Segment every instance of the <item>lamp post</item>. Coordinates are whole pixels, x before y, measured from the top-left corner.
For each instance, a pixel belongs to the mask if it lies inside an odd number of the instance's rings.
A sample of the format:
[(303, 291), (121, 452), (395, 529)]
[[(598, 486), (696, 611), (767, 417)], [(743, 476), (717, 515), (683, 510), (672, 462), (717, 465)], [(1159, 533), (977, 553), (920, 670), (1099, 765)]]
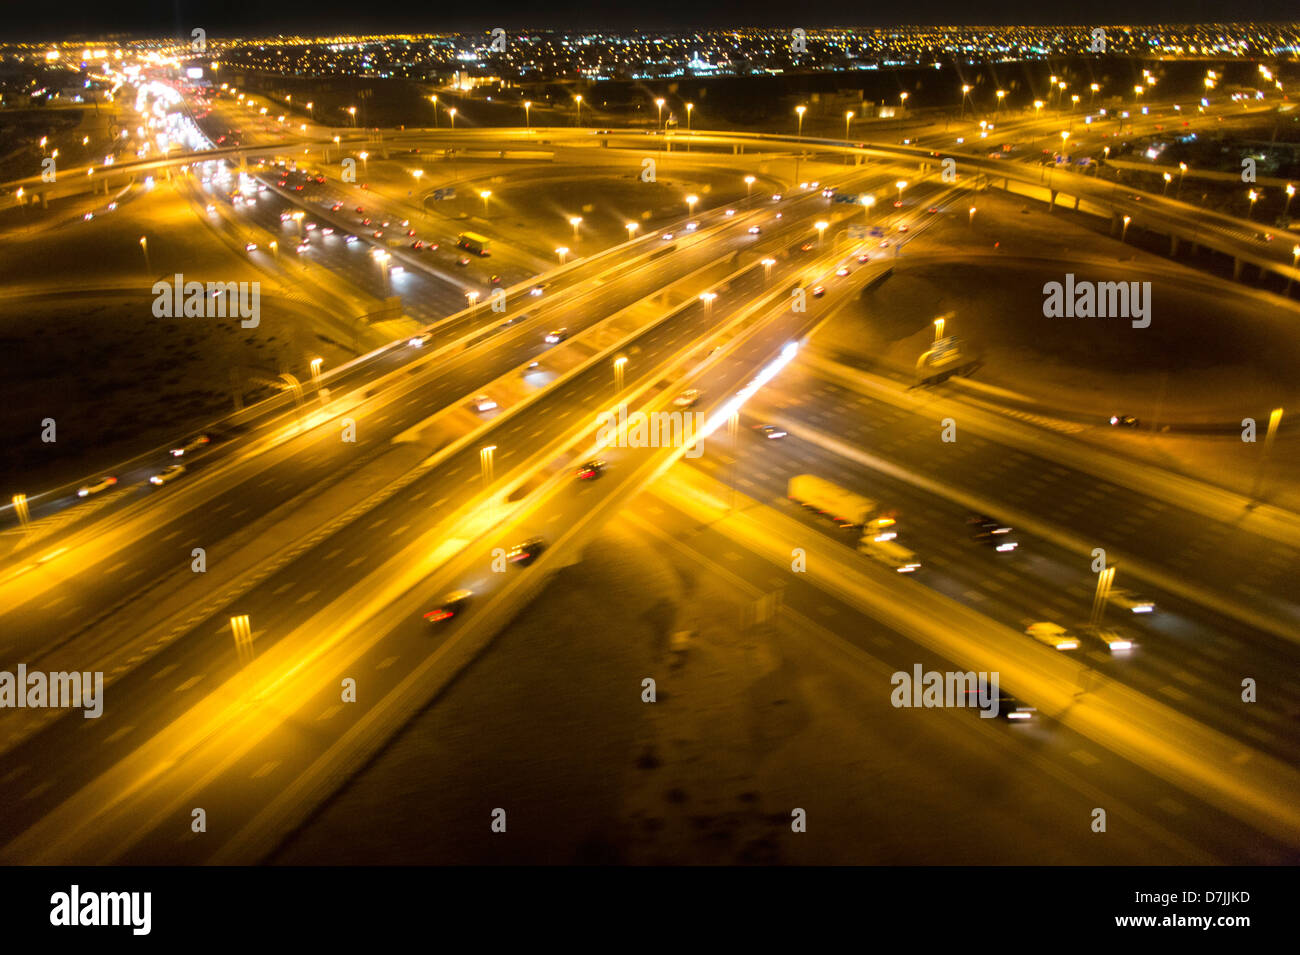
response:
[(1289, 207), (1292, 199), (1296, 191), (1294, 184), (1288, 183), (1285, 188), (1286, 199), (1284, 203), (1283, 218), (1287, 217), (1289, 214)]
[(447, 111), (450, 118), (450, 124), (452, 129), (454, 130), (455, 124), (455, 120), (457, 113), (457, 107), (452, 107)]
[(485, 491), (489, 489), (494, 480), (494, 452), (497, 448), (496, 444), (480, 448), (480, 454), (481, 476)]
[(662, 97), (654, 99), (654, 101), (658, 111), (657, 127), (662, 128), (662, 111), (665, 101)]
[(828, 227), (829, 223), (823, 220), (819, 220), (814, 224), (818, 234), (818, 248), (820, 249), (823, 243), (824, 231)]
[(964, 104), (973, 86), (964, 83), (961, 87), (961, 92), (962, 94), (960, 106), (959, 121), (964, 118)]
[(850, 128), (851, 120), (855, 115), (854, 111), (846, 111), (845, 116), (845, 139), (847, 142), (850, 138)]
[(968, 225), (973, 227), (973, 219), (978, 207), (971, 206), (968, 211)]
[(1259, 195), (1257, 191), (1253, 189), (1248, 191), (1248, 197), (1250, 201), (1247, 218), (1251, 219), (1253, 215), (1253, 209), (1254, 205), (1258, 199)]
[(485, 218), (487, 216), (489, 207), (489, 199), (492, 194), (490, 190), (483, 190), (478, 194), (483, 201)]
[(802, 131), (802, 120), (807, 107), (803, 105), (799, 105), (795, 109), (798, 118), (797, 133), (797, 137), (801, 139)]
[(908, 183), (904, 180), (899, 180), (895, 183), (898, 190), (898, 200), (896, 205), (901, 207), (902, 203), (902, 197), (904, 189), (907, 187)]
[(638, 223), (630, 221), (625, 224), (625, 228), (627, 229), (630, 241), (634, 238), (635, 234), (639, 227)]
[(1092, 83), (1090, 86), (1090, 109), (1095, 101), (1095, 96), (1100, 89), (1100, 85), (1097, 83)]
[(995, 110), (995, 117), (1000, 110), (1002, 102), (1006, 94), (1006, 91), (1000, 89), (996, 91), (997, 103), (997, 107)]
[(688, 133), (691, 129), (691, 116), (694, 104), (688, 101), (685, 105), (687, 116), (687, 123)]
[(524, 110), (525, 112), (526, 128), (530, 128), (530, 115), (531, 101), (525, 100), (523, 104)]
[(699, 299), (704, 302), (706, 314), (711, 316), (712, 304), (717, 295), (716, 293), (707, 291), (699, 294)]
[(570, 250), (568, 247), (561, 246), (556, 248), (555, 251), (559, 259), (560, 264), (563, 265)]
[[(1293, 269), (1297, 268), (1297, 263), (1300, 262), (1300, 244), (1296, 244), (1292, 249), (1293, 259)], [(1293, 279), (1292, 277), (1288, 277), (1288, 281), (1286, 294), (1289, 295), (1292, 287)]]
[(685, 200), (688, 206), (688, 216), (693, 214), (694, 205), (698, 202), (698, 196), (692, 194), (685, 197)]
[(1121, 243), (1125, 242), (1127, 230), (1131, 221), (1131, 216), (1125, 215), (1123, 218), (1123, 227), (1121, 237)]
[(756, 180), (756, 177), (752, 175), (747, 175), (743, 178), (747, 188), (747, 199), (752, 198), (752, 187)]
[(143, 252), (147, 274), (152, 274), (152, 270), (148, 254), (147, 243), (147, 238), (143, 236), (138, 240)]
[(368, 152), (362, 150), (357, 156), (363, 161), (363, 173), (368, 174)]
[(575, 125), (581, 127), (581, 109), (583, 101), (583, 95), (579, 94), (575, 95), (576, 109), (576, 118)]
[(1181, 194), (1181, 190), (1183, 182), (1183, 178), (1188, 168), (1186, 162), (1179, 162), (1179, 184), (1176, 190), (1176, 198), (1180, 198)]
[(355, 128), (356, 124), (356, 106), (350, 106), (347, 110), (350, 116), (351, 122), (352, 127)]
[(908, 93), (904, 91), (899, 93), (900, 103), (900, 112), (905, 111), (906, 105), (906, 101), (909, 97)]
[(945, 317), (938, 317), (933, 320), (934, 330), (934, 342), (938, 342), (942, 338), (946, 321)]
[(765, 282), (770, 278), (772, 267), (776, 264), (776, 260), (770, 257), (766, 257), (760, 261), (763, 266), (765, 271)]
[(1162, 192), (1162, 196), (1166, 196), (1167, 192), (1168, 186), (1172, 180), (1172, 175), (1167, 171), (1163, 173), (1164, 186)]
[(569, 224), (572, 225), (575, 244), (579, 239), (579, 227), (582, 222), (582, 217), (575, 216), (569, 218)]
[(624, 367), (628, 361), (627, 357), (619, 355), (615, 358), (613, 363), (615, 387), (615, 395), (619, 394), (623, 390), (624, 376)]
[(435, 128), (438, 128), (439, 124), (438, 111), (438, 99), (437, 95), (431, 95), (430, 99), (433, 106), (435, 122)]

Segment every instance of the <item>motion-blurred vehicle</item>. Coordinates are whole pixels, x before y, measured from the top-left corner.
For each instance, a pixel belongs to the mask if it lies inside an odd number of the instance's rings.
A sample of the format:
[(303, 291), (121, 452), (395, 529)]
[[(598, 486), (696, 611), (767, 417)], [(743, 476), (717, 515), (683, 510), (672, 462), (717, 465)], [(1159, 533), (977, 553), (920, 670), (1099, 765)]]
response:
[(187, 453), (198, 449), (210, 443), (210, 437), (205, 434), (199, 434), (186, 442), (177, 448), (173, 448), (170, 453), (174, 457), (181, 457)]
[(838, 526), (848, 528), (862, 528), (864, 536), (876, 542), (891, 540), (897, 536), (896, 521), (892, 514), (885, 513), (877, 501), (842, 487), (830, 481), (812, 474), (803, 474), (790, 477), (786, 493), (790, 500), (829, 518)]
[(771, 196), (773, 202), (777, 202), (783, 200), (783, 195), (780, 193), (776, 193)]
[(1134, 428), (1138, 426), (1138, 420), (1135, 416), (1129, 415), (1113, 415), (1109, 420), (1110, 425), (1116, 427), (1127, 427)]
[(161, 486), (181, 476), (187, 470), (184, 464), (173, 464), (164, 468), (163, 470), (149, 478), (150, 483), (156, 486)]
[(248, 252), (255, 251), (258, 247), (256, 243), (250, 242), (246, 244), (245, 249)]
[(426, 332), (412, 337), (408, 341), (408, 346), (412, 347), (421, 348), (433, 338), (431, 333)]
[(544, 539), (540, 537), (534, 537), (513, 546), (506, 556), (509, 561), (520, 566), (526, 566), (532, 563), (542, 553), (546, 545)]
[(499, 275), (494, 274), (491, 275), (489, 280), (490, 284), (495, 285), (501, 285), (502, 280)]
[(970, 527), (972, 539), (980, 543), (986, 544), (1001, 553), (1008, 553), (1015, 550), (1018, 546), (1018, 541), (1013, 540), (1010, 536), (1012, 528), (993, 518), (983, 515), (973, 515), (967, 519), (967, 523)]
[(672, 403), (675, 407), (682, 408), (688, 408), (692, 407), (700, 400), (701, 394), (700, 389), (689, 389), (684, 391), (674, 398)]
[(1152, 613), (1156, 610), (1154, 601), (1140, 596), (1124, 589), (1116, 588), (1110, 591), (1108, 598), (1112, 602), (1126, 609), (1135, 614), (1145, 614)]
[(536, 297), (543, 295), (545, 286), (540, 284), (535, 286), (530, 290), (529, 294)]
[(473, 591), (466, 589), (459, 589), (446, 594), (436, 607), (424, 614), (422, 618), (431, 623), (436, 623), (448, 620), (463, 612), (473, 595)]
[(688, 222), (685, 227), (686, 232), (687, 230), (692, 232), (698, 230), (699, 222)]
[(759, 226), (753, 225), (747, 230), (749, 234), (754, 234), (752, 235), (760, 234), (761, 230)]
[(477, 395), (471, 403), (473, 408), (479, 412), (484, 412), (496, 409), (498, 405), (492, 398), (486, 395)]
[(350, 234), (345, 237), (345, 243), (349, 244), (353, 244), (359, 241), (358, 236)]
[(113, 486), (118, 482), (116, 476), (104, 476), (95, 482), (81, 487), (77, 492), (78, 496), (83, 498), (97, 494)]
[(568, 335), (567, 328), (560, 328), (551, 331), (545, 336), (544, 341), (548, 344), (554, 344), (559, 343), (567, 339)]
[(1059, 651), (1067, 651), (1077, 649), (1079, 645), (1078, 639), (1064, 628), (1054, 623), (1045, 621), (1033, 623), (1025, 629), (1026, 635)]
[(774, 440), (783, 438), (787, 436), (787, 432), (783, 429), (771, 424), (760, 424), (751, 426), (754, 430), (768, 440)]
[(1091, 641), (1100, 645), (1112, 653), (1130, 650), (1134, 645), (1132, 638), (1121, 630), (1115, 627), (1097, 626), (1087, 626), (1080, 629), (1081, 633)]
[(804, 252), (812, 251), (814, 247), (812, 242), (807, 242), (801, 245), (800, 250)]
[(835, 274), (840, 277), (844, 277), (850, 274), (850, 269), (846, 266), (842, 266), (837, 269)]
[(470, 260), (467, 256), (462, 256), (457, 259), (456, 264), (462, 267), (468, 266), (470, 264)]
[(736, 210), (732, 209), (727, 209), (724, 213), (725, 216), (730, 217), (735, 215)]
[(674, 237), (674, 233), (663, 233), (660, 238), (665, 241), (671, 241)]
[(857, 261), (861, 264), (867, 263), (869, 261), (869, 257), (867, 253), (862, 253), (857, 256)]
[(607, 464), (601, 460), (593, 460), (584, 463), (576, 470), (575, 474), (578, 479), (584, 481), (593, 480), (601, 476), (604, 472)]
[(819, 298), (825, 295), (825, 287), (819, 285), (812, 288), (812, 295)]

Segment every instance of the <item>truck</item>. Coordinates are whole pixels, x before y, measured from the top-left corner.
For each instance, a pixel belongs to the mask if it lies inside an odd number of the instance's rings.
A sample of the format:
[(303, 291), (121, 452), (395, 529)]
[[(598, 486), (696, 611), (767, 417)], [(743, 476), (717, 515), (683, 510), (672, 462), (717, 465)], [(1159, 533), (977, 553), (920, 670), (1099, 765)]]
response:
[(952, 336), (936, 340), (930, 349), (923, 353), (917, 361), (915, 370), (917, 385), (925, 385), (942, 382), (954, 375), (968, 375), (979, 366), (979, 361), (972, 356), (959, 338)]
[(914, 553), (894, 539), (880, 539), (865, 531), (858, 543), (858, 550), (873, 559), (889, 567), (899, 573), (912, 573), (921, 568), (921, 564)]
[(830, 518), (840, 527), (861, 527), (866, 537), (882, 541), (891, 540), (895, 535), (895, 517), (881, 513), (878, 502), (814, 475), (800, 474), (789, 479), (787, 493), (790, 500)]
[(457, 246), (480, 256), (488, 255), (489, 238), (473, 232), (464, 232), (459, 234), (457, 241)]

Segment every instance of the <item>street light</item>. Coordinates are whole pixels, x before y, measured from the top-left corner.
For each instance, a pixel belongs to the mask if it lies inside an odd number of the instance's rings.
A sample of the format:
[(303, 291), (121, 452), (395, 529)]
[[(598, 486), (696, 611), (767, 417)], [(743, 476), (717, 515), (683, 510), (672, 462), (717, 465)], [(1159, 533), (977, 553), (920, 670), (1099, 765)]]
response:
[(581, 124), (581, 109), (583, 98), (581, 94), (577, 94), (575, 98), (577, 109), (576, 120), (575, 125), (580, 126)]
[(656, 98), (654, 101), (657, 107), (658, 113), (657, 125), (662, 128), (662, 109), (665, 103), (664, 98)]
[(488, 213), (489, 199), (492, 194), (490, 190), (482, 190), (479, 194), (480, 198), (483, 200), (485, 217)]
[(997, 103), (997, 108), (995, 111), (995, 115), (1000, 109), (1002, 101), (1006, 94), (1006, 91), (1001, 89), (996, 91)]
[(1163, 173), (1164, 187), (1162, 191), (1162, 196), (1167, 195), (1168, 184), (1172, 181), (1172, 175), (1167, 171)]
[(706, 314), (711, 315), (712, 304), (717, 295), (716, 293), (707, 291), (699, 294), (699, 299), (705, 303)]
[(971, 206), (968, 211), (969, 212), (968, 219), (968, 225), (973, 226), (973, 218), (977, 210), (977, 207)]
[(480, 448), (480, 455), (481, 475), (485, 490), (489, 488), (493, 481), (494, 465), (493, 457), (497, 446), (492, 445)]
[(570, 250), (568, 247), (556, 247), (555, 251), (559, 259), (560, 264), (563, 265), (565, 261), (566, 257)]
[(452, 129), (454, 129), (455, 123), (455, 118), (457, 114), (457, 110), (455, 107), (451, 107), (448, 111), (448, 114), (450, 118), (450, 124)]
[(1092, 83), (1090, 86), (1090, 109), (1095, 99), (1095, 96), (1100, 89), (1100, 85), (1097, 83)]
[(771, 271), (772, 267), (776, 264), (776, 260), (770, 257), (767, 257), (761, 260), (761, 264), (764, 266), (765, 274), (765, 281), (770, 278)]
[(797, 136), (801, 139), (802, 123), (803, 117), (807, 106), (801, 105), (794, 108), (798, 118)]
[(525, 112), (526, 128), (530, 128), (530, 109), (532, 104), (531, 101), (525, 100), (523, 104)]
[(874, 194), (869, 194), (861, 197), (860, 199), (860, 203), (864, 208), (864, 210), (868, 210), (874, 207), (877, 201)]
[(897, 205), (901, 206), (903, 190), (907, 187), (908, 183), (904, 180), (900, 180), (895, 183), (898, 190), (898, 200)]
[(465, 293), (470, 307), (475, 306), (480, 296), (479, 290), (470, 290)]
[(615, 390), (616, 394), (620, 393), (623, 389), (624, 373), (624, 367), (628, 361), (627, 357), (621, 355), (616, 357), (613, 363), (615, 383)]
[(1125, 215), (1123, 218), (1123, 227), (1121, 237), (1121, 244), (1125, 241), (1127, 230), (1131, 221), (1131, 216)]
[[(1300, 244), (1296, 244), (1292, 249), (1293, 259), (1293, 269), (1297, 268), (1297, 263), (1300, 262)], [(1293, 279), (1292, 277), (1288, 277), (1287, 294), (1289, 295), (1291, 290)]]
[(583, 220), (582, 217), (575, 216), (569, 218), (568, 221), (573, 229), (574, 239), (575, 243), (579, 238), (579, 227)]
[[(147, 238), (143, 236), (139, 238), (139, 243), (142, 249), (146, 266), (146, 272), (151, 275), (152, 271), (149, 259), (147, 245)], [(20, 200), (22, 191), (20, 188), (18, 191)]]
[(438, 113), (438, 97), (432, 94), (430, 98), (433, 106), (435, 122), (435, 128), (437, 128), (439, 124)]
[(935, 329), (934, 338), (934, 342), (938, 342), (942, 338), (946, 320), (945, 317), (938, 317), (933, 320), (933, 324)]
[(1294, 184), (1288, 183), (1285, 188), (1286, 198), (1284, 205), (1283, 217), (1288, 216), (1290, 203), (1296, 191)]
[(416, 180), (418, 184), (424, 173), (424, 169), (420, 168), (415, 169), (411, 170), (411, 174)]
[(825, 229), (828, 227), (829, 223), (823, 220), (819, 220), (814, 225), (818, 232), (818, 247), (821, 248)]
[(691, 116), (694, 104), (688, 101), (685, 105), (687, 116), (687, 123), (688, 133), (691, 129)]
[(351, 125), (355, 128), (356, 123), (355, 119), (356, 115), (356, 106), (352, 106), (347, 109), (351, 119)]
[(747, 198), (752, 197), (752, 187), (756, 180), (756, 177), (752, 175), (746, 175), (744, 178), (747, 188)]
[(909, 95), (906, 91), (899, 93), (900, 103), (900, 109), (905, 111), (905, 105)]
[(959, 120), (964, 118), (964, 107), (965, 101), (973, 87), (967, 84), (963, 84), (961, 87), (962, 96), (961, 100), (960, 109)]
[(1254, 204), (1258, 199), (1259, 195), (1257, 191), (1252, 189), (1248, 193), (1248, 197), (1250, 201), (1250, 206), (1248, 210), (1248, 219), (1252, 218)]
[(850, 139), (850, 127), (851, 121), (855, 114), (853, 111), (846, 111), (845, 116), (845, 137), (846, 141)]
[(368, 174), (368, 152), (362, 150), (357, 156), (363, 161), (363, 172)]
[(698, 201), (698, 196), (692, 194), (685, 197), (685, 200), (688, 206), (688, 215), (693, 215), (693, 210), (694, 206)]
[(635, 222), (629, 221), (625, 225), (629, 235), (629, 241), (633, 240), (635, 233), (639, 229), (639, 224)]

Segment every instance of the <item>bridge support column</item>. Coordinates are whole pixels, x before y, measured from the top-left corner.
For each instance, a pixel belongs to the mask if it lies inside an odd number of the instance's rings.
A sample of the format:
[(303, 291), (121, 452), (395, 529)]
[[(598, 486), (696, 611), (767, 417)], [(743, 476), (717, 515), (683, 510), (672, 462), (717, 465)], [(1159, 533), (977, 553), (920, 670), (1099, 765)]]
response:
[(1055, 204), (1058, 194), (1057, 190), (1049, 190), (1049, 213), (1054, 211)]
[(1179, 244), (1179, 238), (1175, 235), (1170, 237), (1171, 246), (1170, 244), (1170, 256), (1173, 257), (1178, 254)]
[(1110, 231), (1109, 235), (1114, 236), (1119, 233), (1122, 227), (1122, 220), (1117, 212), (1112, 212), (1111, 216)]
[(40, 193), (41, 206), (43, 210), (48, 209), (48, 200), (47, 195), (44, 191)]
[(1240, 280), (1243, 268), (1243, 263), (1241, 259), (1234, 257), (1233, 264), (1233, 280)]
[(1080, 203), (1080, 198), (1076, 195), (1074, 198), (1073, 209), (1074, 211), (1078, 211)]

